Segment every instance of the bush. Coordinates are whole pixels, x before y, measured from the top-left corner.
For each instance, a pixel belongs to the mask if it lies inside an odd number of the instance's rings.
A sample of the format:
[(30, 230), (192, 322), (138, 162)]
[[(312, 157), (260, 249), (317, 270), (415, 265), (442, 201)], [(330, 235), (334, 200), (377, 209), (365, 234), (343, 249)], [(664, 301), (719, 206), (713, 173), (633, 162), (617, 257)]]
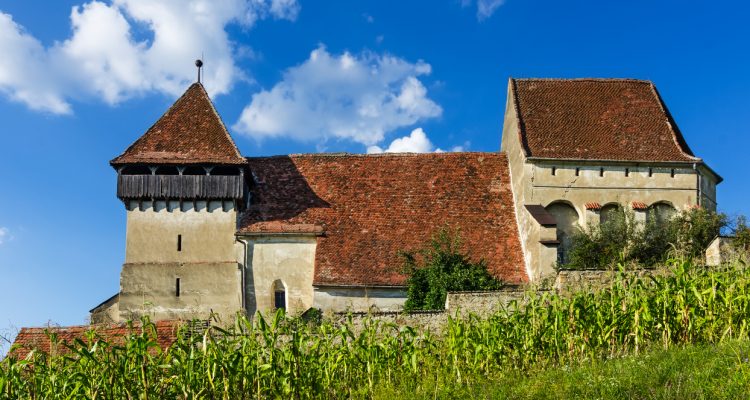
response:
[(611, 268), (619, 263), (649, 267), (662, 263), (671, 255), (684, 258), (703, 261), (705, 249), (728, 223), (728, 217), (702, 208), (691, 208), (675, 215), (669, 221), (661, 221), (656, 218), (648, 218), (645, 223), (638, 223), (632, 211), (620, 209), (612, 213), (606, 222), (598, 225), (589, 225), (587, 229), (580, 229), (573, 235), (572, 246), (568, 253), (567, 262), (559, 267), (563, 269), (604, 269)]
[(415, 252), (402, 252), (403, 264), (403, 271), (407, 276), (407, 300), (405, 304), (405, 310), (437, 310), (444, 309), (446, 296), (448, 291), (494, 290), (501, 288), (502, 283), (488, 272), (485, 260), (473, 262), (467, 254), (460, 251), (461, 242), (459, 234), (447, 228), (443, 228), (434, 235), (427, 246)]

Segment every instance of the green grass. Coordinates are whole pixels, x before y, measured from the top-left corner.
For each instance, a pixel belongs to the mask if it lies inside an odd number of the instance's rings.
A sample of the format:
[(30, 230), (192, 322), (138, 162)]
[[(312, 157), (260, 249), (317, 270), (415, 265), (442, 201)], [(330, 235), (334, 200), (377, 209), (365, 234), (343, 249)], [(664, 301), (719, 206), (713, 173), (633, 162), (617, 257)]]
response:
[(750, 398), (750, 341), (729, 341), (718, 345), (689, 346), (667, 350), (659, 350), (641, 355), (603, 361), (584, 362), (574, 367), (553, 367), (531, 370), (525, 373), (513, 372), (492, 377), (477, 377), (475, 381), (464, 384), (432, 378), (419, 382), (383, 387), (374, 393), (373, 399), (396, 399), (409, 392), (411, 400), (464, 398), (485, 399), (679, 399), (737, 399)]

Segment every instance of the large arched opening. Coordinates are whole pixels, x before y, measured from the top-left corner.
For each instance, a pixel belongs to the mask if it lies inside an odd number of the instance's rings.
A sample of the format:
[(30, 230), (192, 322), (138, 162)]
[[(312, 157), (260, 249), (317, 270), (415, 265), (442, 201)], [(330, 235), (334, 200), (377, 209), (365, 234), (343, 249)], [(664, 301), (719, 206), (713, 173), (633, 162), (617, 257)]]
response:
[(545, 209), (556, 219), (557, 239), (559, 242), (557, 260), (558, 264), (564, 264), (568, 262), (568, 255), (572, 245), (573, 237), (578, 228), (579, 218), (579, 214), (573, 206), (566, 202), (559, 201), (549, 204)]
[(655, 203), (648, 207), (647, 212), (647, 220), (651, 222), (655, 223), (659, 225), (663, 225), (673, 218), (677, 211), (672, 204), (666, 201), (660, 201)]
[(604, 224), (615, 219), (618, 214), (622, 212), (621, 206), (617, 203), (608, 203), (603, 206), (600, 211), (600, 224)]

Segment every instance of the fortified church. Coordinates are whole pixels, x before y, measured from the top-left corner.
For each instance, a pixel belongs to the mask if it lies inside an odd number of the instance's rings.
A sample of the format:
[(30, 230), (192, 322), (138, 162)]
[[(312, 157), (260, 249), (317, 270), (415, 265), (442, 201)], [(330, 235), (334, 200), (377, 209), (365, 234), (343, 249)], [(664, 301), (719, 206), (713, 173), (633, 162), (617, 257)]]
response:
[(407, 299), (398, 251), (421, 248), (444, 225), (460, 230), (466, 251), (475, 259), (484, 259), (491, 273), (508, 284), (523, 284), (554, 276), (556, 263), (564, 261), (574, 227), (602, 223), (618, 206), (633, 210), (637, 218), (667, 218), (670, 213), (690, 207), (716, 208), (716, 185), (722, 181), (689, 147), (652, 82), (626, 79), (510, 79), (499, 151), (428, 154), (299, 154), (264, 157), (242, 157), (201, 83), (192, 84), (158, 121), (111, 163), (117, 173), (117, 194), (127, 215), (125, 260), (121, 270), (119, 292), (92, 310), (92, 322), (117, 322), (147, 314), (156, 320), (219, 317), (228, 322), (239, 311), (249, 314), (281, 308), (297, 314), (312, 307), (333, 311), (399, 310)]

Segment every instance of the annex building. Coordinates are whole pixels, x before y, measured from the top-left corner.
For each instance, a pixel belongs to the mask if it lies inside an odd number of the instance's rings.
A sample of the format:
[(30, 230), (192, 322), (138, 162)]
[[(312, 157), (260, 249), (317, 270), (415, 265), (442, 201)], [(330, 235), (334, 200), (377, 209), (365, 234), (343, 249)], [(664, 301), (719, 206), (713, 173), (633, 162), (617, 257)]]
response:
[(523, 284), (554, 276), (556, 263), (565, 259), (573, 228), (605, 221), (609, 212), (619, 207), (631, 208), (642, 221), (650, 215), (660, 218), (689, 207), (716, 208), (716, 186), (722, 179), (692, 152), (652, 82), (626, 79), (510, 79), (500, 149), (495, 152), (411, 154), (302, 154), (261, 157), (242, 157), (200, 82), (192, 85), (155, 124), (111, 163), (117, 173), (117, 195), (127, 216), (125, 258), (121, 271), (119, 292), (92, 310), (92, 322), (117, 322), (147, 314), (157, 320), (219, 317), (227, 322), (239, 311), (250, 314), (282, 307), (295, 314), (313, 307), (333, 311), (400, 310), (406, 298), (399, 251), (420, 248), (440, 228), (447, 226), (460, 230), (466, 251), (474, 258), (486, 260), (490, 273), (510, 284)]

